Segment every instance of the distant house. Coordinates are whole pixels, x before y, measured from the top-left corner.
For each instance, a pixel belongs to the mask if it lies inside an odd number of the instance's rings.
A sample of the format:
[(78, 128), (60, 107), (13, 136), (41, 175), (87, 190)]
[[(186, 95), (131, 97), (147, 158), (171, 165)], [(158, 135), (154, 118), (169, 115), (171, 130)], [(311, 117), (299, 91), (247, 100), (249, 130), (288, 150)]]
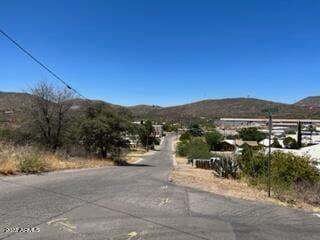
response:
[(232, 152), (236, 150), (236, 146), (233, 144), (227, 141), (225, 141), (221, 142), (218, 146), (218, 150), (220, 151), (227, 152)]
[[(265, 147), (269, 147), (269, 140), (270, 139), (266, 138), (262, 140), (258, 143), (261, 145)], [(278, 141), (282, 148), (283, 146), (284, 148), (283, 140), (278, 140)], [(271, 147), (273, 147), (274, 140), (272, 138), (271, 141)]]
[(236, 139), (232, 140), (224, 140), (224, 142), (228, 143), (237, 147), (244, 147), (245, 145), (251, 147), (257, 147), (258, 145), (259, 144), (255, 141), (246, 141), (239, 139)]
[(243, 148), (245, 147), (256, 148), (259, 146), (257, 142), (255, 141), (246, 141), (239, 139), (232, 140), (226, 139), (219, 145), (219, 151), (232, 151), (236, 154), (241, 154)]

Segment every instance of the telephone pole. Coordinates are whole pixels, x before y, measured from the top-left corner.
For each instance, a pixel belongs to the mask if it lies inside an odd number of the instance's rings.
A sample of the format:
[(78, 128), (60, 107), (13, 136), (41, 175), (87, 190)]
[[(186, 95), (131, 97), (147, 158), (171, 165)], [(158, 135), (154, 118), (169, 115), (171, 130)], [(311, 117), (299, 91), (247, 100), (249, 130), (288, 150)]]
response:
[(278, 111), (277, 109), (272, 109), (271, 107), (267, 109), (262, 110), (268, 114), (268, 122), (269, 134), (268, 138), (269, 142), (268, 151), (267, 171), (268, 178), (267, 182), (268, 192), (268, 197), (272, 196), (271, 195), (271, 149), (272, 127), (272, 114)]

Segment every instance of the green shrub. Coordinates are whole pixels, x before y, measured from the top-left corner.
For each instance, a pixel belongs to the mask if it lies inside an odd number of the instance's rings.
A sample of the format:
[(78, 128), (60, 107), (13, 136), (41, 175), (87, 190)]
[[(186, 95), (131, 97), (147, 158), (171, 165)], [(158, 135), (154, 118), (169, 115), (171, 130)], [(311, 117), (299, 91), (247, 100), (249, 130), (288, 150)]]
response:
[(181, 135), (179, 139), (181, 141), (189, 141), (190, 140), (192, 136), (191, 135), (189, 132), (186, 132), (182, 134)]
[(273, 142), (272, 147), (277, 148), (282, 148), (282, 146), (279, 142), (277, 138), (275, 137), (273, 140)]
[(248, 177), (255, 178), (265, 175), (266, 171), (266, 162), (267, 158), (266, 157), (263, 153), (254, 151), (249, 147), (244, 147), (240, 158), (238, 161), (240, 165), (240, 168), (244, 174), (248, 176)]
[(187, 155), (188, 147), (188, 143), (186, 142), (179, 142), (177, 146), (177, 153), (179, 156), (186, 157)]
[(320, 174), (318, 169), (310, 164), (310, 159), (305, 156), (297, 156), (291, 153), (285, 153), (277, 151), (272, 154), (272, 179), (282, 182), (288, 185), (292, 185), (294, 183), (303, 182), (312, 183), (317, 183), (320, 179)]
[(189, 159), (202, 158), (210, 158), (212, 155), (206, 142), (206, 141), (201, 138), (197, 137), (193, 137), (195, 138), (191, 138), (191, 140), (178, 143), (177, 150), (177, 154), (180, 156), (185, 156)]
[(156, 145), (160, 145), (161, 140), (159, 139), (161, 138), (154, 138), (154, 144)]
[(283, 141), (283, 143), (286, 148), (293, 149), (298, 149), (298, 144), (296, 140), (294, 138), (290, 137), (286, 137)]
[(216, 130), (214, 130), (214, 131), (206, 133), (205, 136), (206, 141), (210, 149), (211, 150), (215, 150), (222, 141), (223, 139), (223, 135), (219, 132)]
[(18, 167), (20, 171), (28, 174), (31, 173), (37, 173), (45, 171), (46, 164), (45, 163), (37, 154), (29, 154), (31, 155), (27, 155), (23, 156), (19, 163)]
[(243, 128), (239, 130), (238, 131), (240, 138), (244, 140), (252, 141), (256, 141), (258, 142), (264, 139), (267, 135), (267, 134), (262, 132), (257, 129), (259, 128), (253, 127), (249, 127), (247, 128)]
[(11, 138), (12, 134), (12, 130), (8, 128), (0, 128), (0, 140), (9, 140)]
[(189, 144), (187, 154), (187, 158), (190, 159), (202, 158), (204, 159), (209, 158), (213, 155), (210, 152), (210, 150), (206, 142), (201, 138), (192, 138), (189, 142)]

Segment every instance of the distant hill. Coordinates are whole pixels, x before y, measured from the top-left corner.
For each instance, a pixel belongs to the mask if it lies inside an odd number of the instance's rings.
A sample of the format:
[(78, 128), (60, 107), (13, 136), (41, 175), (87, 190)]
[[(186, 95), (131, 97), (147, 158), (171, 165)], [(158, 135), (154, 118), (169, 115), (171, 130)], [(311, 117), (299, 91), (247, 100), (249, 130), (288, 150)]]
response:
[(33, 96), (27, 93), (7, 92), (0, 92), (0, 112), (9, 111), (19, 111), (23, 109), (25, 107), (31, 104), (31, 103)]
[[(292, 118), (320, 118), (320, 110), (315, 111), (304, 107), (291, 104), (286, 104), (274, 102), (251, 98), (225, 98), (227, 99), (210, 100), (206, 100), (183, 105), (177, 106), (153, 109), (144, 107), (145, 111), (143, 115), (152, 118), (181, 119), (207, 117), (217, 118), (224, 117), (265, 117), (265, 113), (263, 113), (263, 109), (270, 107), (278, 109), (278, 113), (274, 114), (275, 117)], [(134, 115), (139, 116), (140, 110), (142, 109), (135, 109), (136, 113), (132, 110)]]
[[(6, 126), (12, 126), (16, 124), (23, 119), (28, 110), (32, 104), (34, 96), (30, 94), (26, 93), (8, 92), (0, 92), (0, 127), (5, 125)], [(77, 99), (73, 99), (69, 101), (71, 101), (72, 105), (71, 109), (73, 112), (73, 114), (82, 114), (87, 108), (91, 102), (97, 102), (100, 100), (89, 100)], [(101, 101), (102, 102), (121, 114), (131, 114), (130, 110), (126, 108), (121, 106)]]
[(156, 112), (162, 109), (162, 107), (153, 105), (137, 105), (135, 106), (131, 106), (127, 107), (132, 113), (134, 116), (147, 117), (154, 112)]
[[(310, 108), (310, 106), (320, 106), (320, 97), (308, 97), (294, 104), (286, 104), (258, 99), (252, 98), (230, 98), (209, 100), (205, 100), (177, 106), (168, 107), (164, 107), (149, 105), (139, 105), (127, 107), (104, 102), (106, 104), (117, 111), (130, 111), (134, 117), (138, 119), (145, 118), (170, 120), (181, 119), (206, 118), (237, 117), (265, 117), (265, 113), (262, 112), (263, 109), (270, 107), (278, 109), (278, 113), (274, 114), (275, 117), (290, 118), (320, 118), (320, 107), (314, 107)], [(31, 103), (33, 96), (27, 93), (12, 93), (0, 92), (0, 113), (5, 114), (3, 113), (12, 111), (16, 112), (22, 111)], [(90, 102), (100, 100), (92, 100), (74, 99), (72, 109), (80, 111), (84, 111)]]
[(306, 107), (313, 107), (320, 108), (320, 96), (309, 96), (311, 97), (307, 97), (295, 103), (294, 105)]

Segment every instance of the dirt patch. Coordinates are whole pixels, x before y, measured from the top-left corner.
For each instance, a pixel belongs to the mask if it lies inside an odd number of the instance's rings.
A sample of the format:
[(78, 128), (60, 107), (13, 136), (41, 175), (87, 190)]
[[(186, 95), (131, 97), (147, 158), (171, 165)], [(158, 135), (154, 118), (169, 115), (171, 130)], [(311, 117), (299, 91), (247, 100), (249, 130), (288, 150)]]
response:
[(131, 164), (136, 162), (142, 159), (142, 157), (148, 156), (153, 154), (156, 152), (152, 150), (147, 151), (144, 149), (135, 149), (137, 150), (132, 150), (123, 158), (127, 161), (126, 162)]
[(230, 197), (234, 197), (242, 199), (258, 201), (263, 202), (267, 202), (284, 206), (288, 206), (294, 208), (301, 208), (310, 211), (320, 211), (320, 208), (302, 202), (298, 202), (294, 204), (285, 203), (279, 200), (268, 197), (266, 192), (258, 189), (251, 186), (244, 180), (237, 180), (221, 178), (215, 175), (214, 172), (215, 171), (196, 168), (187, 163), (187, 159), (180, 157), (175, 157), (176, 164), (173, 168), (171, 178), (174, 183), (218, 194)]

